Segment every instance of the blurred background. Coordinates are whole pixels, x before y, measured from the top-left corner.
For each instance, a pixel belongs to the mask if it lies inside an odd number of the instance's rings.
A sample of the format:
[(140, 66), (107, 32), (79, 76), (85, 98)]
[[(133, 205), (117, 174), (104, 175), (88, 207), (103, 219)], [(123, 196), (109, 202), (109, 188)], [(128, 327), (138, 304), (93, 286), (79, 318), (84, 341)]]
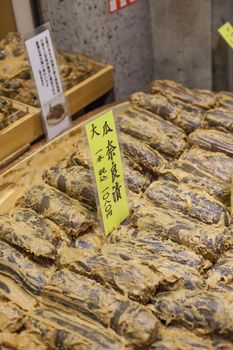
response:
[(233, 17), (233, 0), (137, 0), (131, 5), (114, 14), (109, 14), (109, 0), (0, 0), (1, 7), (0, 16), (0, 39), (4, 37), (8, 32), (16, 30), (23, 34), (30, 32), (35, 27), (46, 22), (50, 22), (56, 45), (60, 49), (71, 52), (84, 54), (93, 59), (112, 64), (114, 68), (114, 97), (118, 100), (126, 99), (133, 91), (147, 90), (149, 83), (154, 79), (171, 79), (193, 88), (202, 88), (233, 91), (233, 59), (232, 50), (219, 35), (217, 29), (227, 21), (231, 22)]

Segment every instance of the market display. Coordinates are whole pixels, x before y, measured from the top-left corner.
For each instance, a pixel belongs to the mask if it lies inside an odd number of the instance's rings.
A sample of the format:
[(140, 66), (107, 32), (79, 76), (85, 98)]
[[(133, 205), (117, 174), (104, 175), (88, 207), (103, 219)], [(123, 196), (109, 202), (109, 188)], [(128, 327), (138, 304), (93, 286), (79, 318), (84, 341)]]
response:
[[(231, 132), (231, 104), (233, 107), (233, 95), (202, 90), (191, 90), (171, 81), (156, 81), (151, 84), (151, 94), (135, 93), (130, 98), (131, 105), (118, 115), (125, 176), (129, 189), (130, 218), (107, 237), (101, 233), (93, 184), (93, 171), (89, 161), (87, 146), (82, 137), (75, 142), (75, 152), (71, 153), (66, 149), (66, 157), (52, 166), (44, 166), (40, 181), (27, 188), (9, 211), (0, 215), (0, 348), (45, 350), (50, 349), (106, 349), (191, 350), (195, 349), (218, 350), (233, 350), (233, 319), (231, 310), (233, 298), (233, 230), (230, 212), (230, 185), (233, 168), (233, 144)], [(217, 114), (220, 110), (223, 116), (218, 121)]]
[[(31, 77), (31, 70), (24, 44), (19, 33), (9, 33), (6, 37), (0, 41), (0, 95), (22, 102), (28, 105), (39, 107), (38, 94), (33, 80)], [(77, 55), (64, 52), (58, 52), (58, 61), (62, 78), (64, 90), (67, 90), (99, 71), (103, 67), (101, 66), (82, 55)], [(13, 112), (6, 100), (0, 97), (0, 130), (21, 117), (17, 114), (10, 118)], [(59, 120), (60, 122), (64, 116), (64, 107), (60, 104), (51, 107), (47, 118), (50, 125), (56, 124)]]
[(26, 111), (25, 112), (17, 110), (17, 109), (13, 107), (13, 105), (12, 101), (1, 96), (0, 97), (0, 131), (10, 125), (17, 120), (24, 116)]

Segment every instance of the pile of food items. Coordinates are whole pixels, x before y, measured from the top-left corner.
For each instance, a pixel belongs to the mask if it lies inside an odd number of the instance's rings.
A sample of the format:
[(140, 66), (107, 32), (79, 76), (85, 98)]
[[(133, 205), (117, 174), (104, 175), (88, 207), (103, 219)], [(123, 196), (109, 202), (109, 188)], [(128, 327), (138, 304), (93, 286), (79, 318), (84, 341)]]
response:
[[(39, 107), (39, 103), (36, 88), (33, 80), (31, 77), (31, 71), (26, 51), (23, 43), (20, 34), (16, 33), (9, 33), (6, 38), (0, 41), (0, 95), (2, 95), (33, 106)], [(64, 89), (67, 90), (99, 71), (103, 66), (90, 60), (86, 57), (82, 55), (71, 54), (64, 52), (58, 52), (58, 60), (60, 68)]]
[(77, 141), (77, 151), (49, 169), (45, 169), (41, 181), (30, 188), (17, 200), (14, 208), (0, 216), (0, 349), (135, 349), (168, 350), (192, 349), (221, 350), (233, 349), (233, 317), (231, 309), (233, 301), (233, 231), (230, 213), (230, 185), (233, 168), (233, 140), (232, 131), (233, 95), (225, 93), (214, 93), (204, 90), (192, 90), (170, 81), (155, 81), (151, 86), (151, 94), (135, 93), (130, 98), (131, 106), (119, 115), (120, 137), (123, 146), (125, 175), (129, 189), (128, 195), (131, 209), (130, 220), (106, 237), (100, 232), (92, 180), (92, 172), (84, 142)]
[(25, 112), (17, 110), (13, 107), (13, 105), (12, 101), (0, 96), (0, 130), (1, 130), (8, 126), (25, 114)]

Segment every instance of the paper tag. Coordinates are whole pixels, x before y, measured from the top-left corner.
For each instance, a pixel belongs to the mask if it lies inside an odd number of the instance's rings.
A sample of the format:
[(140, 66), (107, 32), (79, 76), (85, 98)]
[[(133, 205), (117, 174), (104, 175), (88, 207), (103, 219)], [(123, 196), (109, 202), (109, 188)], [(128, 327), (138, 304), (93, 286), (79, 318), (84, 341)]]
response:
[(67, 108), (62, 86), (61, 78), (51, 37), (50, 29), (48, 25), (44, 25), (36, 29), (36, 34), (30, 35), (25, 41), (25, 45), (28, 53), (29, 59), (41, 106), (44, 124), (47, 132), (48, 139), (52, 139), (70, 127), (70, 119), (67, 112)]
[(108, 234), (124, 220), (129, 216), (129, 209), (126, 192), (126, 188), (124, 180), (121, 156), (115, 123), (112, 110), (86, 124), (85, 127), (92, 161), (93, 165), (99, 202), (101, 211), (103, 224), (105, 233)]
[(109, 10), (111, 14), (120, 10), (136, 2), (136, 0), (109, 0)]
[(220, 34), (229, 45), (232, 49), (233, 47), (233, 29), (232, 25), (228, 22), (225, 23), (225, 24), (218, 29), (218, 31)]

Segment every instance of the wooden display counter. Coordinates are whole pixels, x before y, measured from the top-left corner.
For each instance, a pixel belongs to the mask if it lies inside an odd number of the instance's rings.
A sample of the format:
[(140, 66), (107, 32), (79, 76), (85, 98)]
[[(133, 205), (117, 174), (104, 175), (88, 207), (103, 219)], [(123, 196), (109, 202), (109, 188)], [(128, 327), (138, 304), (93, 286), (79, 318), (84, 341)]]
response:
[(24, 148), (34, 140), (43, 134), (43, 127), (40, 115), (40, 109), (36, 108), (26, 105), (20, 102), (14, 101), (12, 99), (13, 106), (17, 113), (23, 113), (24, 115), (19, 119), (0, 131), (0, 166), (3, 161), (6, 162), (10, 158), (15, 157), (18, 152)]
[[(20, 118), (20, 119), (4, 129), (0, 131), (0, 169), (15, 158), (29, 147), (31, 143), (38, 139), (42, 135), (44, 134), (43, 124), (41, 120), (41, 113), (40, 109), (24, 104), (20, 102), (14, 101), (14, 107), (18, 110), (26, 110), (27, 112), (24, 117)], [(113, 67), (109, 65), (103, 65), (102, 69), (85, 80), (64, 92), (68, 102), (70, 116), (76, 113), (111, 90), (113, 86)]]

